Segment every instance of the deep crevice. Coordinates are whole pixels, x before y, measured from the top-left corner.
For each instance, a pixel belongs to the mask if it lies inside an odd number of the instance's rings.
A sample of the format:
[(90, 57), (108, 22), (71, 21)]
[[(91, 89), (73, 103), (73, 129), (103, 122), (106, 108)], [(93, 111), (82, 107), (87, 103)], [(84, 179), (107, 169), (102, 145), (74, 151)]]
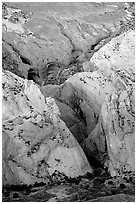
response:
[(21, 55), (20, 56), (21, 61), (25, 64), (31, 65), (32, 64), (30, 60), (25, 57)]

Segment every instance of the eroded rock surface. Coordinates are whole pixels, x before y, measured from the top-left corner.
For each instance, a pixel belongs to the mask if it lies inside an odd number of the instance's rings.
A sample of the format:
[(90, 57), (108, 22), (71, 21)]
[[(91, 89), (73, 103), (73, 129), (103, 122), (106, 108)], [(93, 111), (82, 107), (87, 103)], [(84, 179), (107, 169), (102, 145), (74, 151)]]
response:
[[(28, 74), (28, 70), (30, 69), (30, 62), (28, 61), (24, 63), (23, 64), (21, 56), (18, 53), (14, 51), (12, 47), (5, 42), (3, 40), (2, 45), (2, 66), (4, 70), (8, 70), (17, 75), (18, 76), (22, 77), (23, 78), (27, 78)], [(24, 60), (25, 62), (25, 59)]]
[(107, 146), (109, 158), (109, 168), (112, 176), (113, 175), (117, 175), (117, 171), (119, 174), (130, 170), (133, 171), (135, 170), (135, 103), (134, 99), (135, 99), (134, 91), (131, 90), (130, 93), (125, 90), (120, 93), (114, 92), (106, 101), (103, 105), (102, 107), (101, 114), (103, 119), (104, 127), (106, 135)]
[(135, 30), (130, 30), (125, 32), (119, 36), (113, 39), (107, 44), (94, 54), (90, 61), (91, 61), (92, 65), (96, 67), (102, 74), (106, 76), (115, 88), (116, 90), (109, 96), (106, 99), (102, 106), (99, 122), (93, 131), (86, 140), (86, 146), (89, 152), (92, 152), (91, 148), (93, 141), (95, 142), (98, 147), (99, 152), (101, 150), (100, 145), (100, 141), (103, 135), (105, 135), (107, 144), (107, 150), (109, 158), (109, 170), (113, 176), (130, 170), (134, 171), (135, 165), (135, 157), (134, 153), (135, 149), (135, 100), (135, 45), (134, 41), (135, 39)]
[[(107, 77), (103, 76), (101, 72), (97, 71), (93, 73), (87, 72), (77, 74), (67, 80), (64, 84), (60, 86), (51, 85), (41, 87), (42, 92), (46, 96), (50, 96), (54, 97), (59, 108), (61, 113), (61, 118), (66, 124), (77, 140), (82, 146), (87, 156), (95, 158), (101, 160), (104, 158), (104, 153), (107, 153), (105, 141), (105, 132), (100, 139), (99, 141), (96, 133), (95, 135), (95, 129), (98, 133), (98, 121), (102, 105), (105, 100), (106, 96), (111, 94), (112, 92), (116, 90), (111, 81)], [(94, 130), (95, 137), (90, 138), (90, 133)], [(87, 142), (85, 147), (85, 141)], [(84, 139), (89, 137), (89, 139)], [(91, 140), (92, 142), (88, 141)]]
[[(109, 2), (105, 3), (90, 3), (81, 2), (77, 3), (73, 2), (69, 3), (65, 2), (65, 3), (56, 2), (52, 3), (48, 2), (40, 3), (25, 2), (21, 3), (13, 2), (3, 4), (3, 40), (7, 43), (21, 56), (24, 63), (29, 63), (34, 68), (43, 69), (47, 72), (47, 63), (58, 63), (68, 67), (73, 63), (77, 62), (81, 63), (89, 61), (93, 54), (116, 35), (120, 33), (123, 28), (132, 27), (134, 20), (134, 6), (130, 3), (119, 3), (117, 2), (113, 3)], [(66, 72), (61, 75), (65, 78)], [(53, 80), (48, 79), (49, 83)], [(60, 67), (56, 66), (57, 70)], [(56, 75), (57, 72), (53, 73)], [(55, 82), (54, 75), (53, 77)]]
[[(94, 68), (95, 66), (97, 71), (87, 70), (91, 72), (83, 72), (70, 77), (63, 85), (57, 86), (44, 86), (40, 89), (48, 96), (53, 96), (56, 100), (61, 113), (61, 117), (82, 147), (88, 157), (95, 158), (108, 167), (110, 172), (113, 176), (130, 170), (134, 171), (135, 163), (134, 153), (135, 127), (135, 91), (134, 93), (135, 85), (135, 73), (134, 69), (135, 67), (134, 62), (135, 52), (134, 36), (135, 38), (134, 30), (130, 30), (123, 33), (111, 41), (94, 54), (92, 59), (87, 65)], [(119, 49), (115, 50), (114, 48), (119, 41)], [(109, 53), (109, 58), (105, 59), (106, 53)], [(108, 45), (109, 49), (106, 49)], [(123, 52), (125, 48), (126, 52)]]
[[(68, 198), (60, 198), (56, 201), (83, 201), (98, 198), (94, 201), (117, 201), (131, 201), (135, 197), (125, 196), (129, 191), (134, 194), (134, 187), (135, 153), (135, 33), (135, 4), (130, 2), (126, 3), (118, 2), (113, 3), (109, 2), (95, 3), (90, 2), (72, 3), (52, 3), (48, 2), (34, 3), (25, 2), (21, 3), (14, 2), (2, 4), (3, 25), (3, 69), (13, 72), (14, 74), (4, 71), (3, 78), (3, 159), (3, 183), (18, 184), (26, 183), (28, 184), (42, 181), (49, 184), (49, 179), (53, 179), (57, 182), (56, 178), (60, 177), (66, 178), (65, 175), (69, 177), (76, 177), (79, 175), (84, 175), (88, 172), (92, 172), (92, 167), (94, 168), (94, 178), (99, 169), (96, 185), (101, 191), (99, 195), (98, 190), (92, 189), (92, 181), (88, 184), (89, 178), (71, 191), (78, 191)], [(114, 179), (105, 182), (103, 175), (106, 169)], [(121, 177), (120, 184), (115, 183), (116, 179)], [(40, 191), (38, 200), (42, 200)], [(111, 195), (123, 193), (117, 197)], [(33, 198), (33, 194), (31, 198), (25, 198), (29, 201)], [(87, 195), (94, 191), (93, 196)], [(81, 148), (82, 147), (87, 157), (85, 156)], [(28, 79), (23, 80), (17, 76)], [(15, 197), (20, 195), (15, 192)], [(89, 192), (85, 189), (89, 186)], [(106, 193), (102, 192), (103, 188)], [(37, 195), (33, 200), (37, 199)], [(95, 196), (97, 193), (99, 197)], [(90, 163), (90, 167), (87, 158)]]
[(92, 65), (96, 67), (96, 69), (98, 69), (109, 74), (112, 69), (115, 73), (118, 73), (123, 79), (126, 74), (126, 77), (133, 82), (135, 82), (135, 30), (133, 29), (134, 30), (129, 30), (126, 32), (125, 32), (119, 36), (114, 38), (108, 43), (102, 47), (99, 51), (94, 54), (90, 61), (91, 61)]
[[(105, 100), (106, 96), (111, 94), (112, 92), (116, 90), (112, 83), (106, 78), (108, 77), (103, 76), (101, 72), (96, 71), (92, 73), (88, 72), (84, 72), (82, 73), (76, 74), (68, 79), (64, 84), (59, 87), (55, 86), (43, 86), (41, 89), (45, 96), (49, 96), (50, 95), (54, 97), (57, 103), (60, 110), (62, 119), (73, 134), (77, 141), (82, 145), (84, 150), (88, 156), (98, 159), (99, 155), (102, 159), (103, 156), (101, 151), (106, 152), (105, 141), (105, 133), (102, 138), (100, 137), (101, 142), (96, 143), (99, 152), (101, 152), (100, 154), (96, 154), (97, 148), (94, 147), (93, 143), (93, 137), (92, 142), (88, 142), (89, 149), (82, 143), (86, 141), (85, 140), (91, 133), (97, 125), (102, 105)], [(98, 140), (95, 136), (95, 141)], [(46, 91), (50, 89), (52, 91)]]
[(3, 184), (9, 183), (10, 184), (19, 184), (23, 183), (28, 184), (32, 184), (36, 182), (48, 182), (48, 179), (56, 170), (64, 174), (69, 177), (75, 177), (79, 175), (83, 175), (89, 172), (93, 172), (81, 148), (63, 121), (59, 117), (59, 110), (53, 98), (46, 98), (46, 100), (37, 85), (35, 85), (32, 81), (24, 80), (13, 74), (5, 70), (3, 73)]

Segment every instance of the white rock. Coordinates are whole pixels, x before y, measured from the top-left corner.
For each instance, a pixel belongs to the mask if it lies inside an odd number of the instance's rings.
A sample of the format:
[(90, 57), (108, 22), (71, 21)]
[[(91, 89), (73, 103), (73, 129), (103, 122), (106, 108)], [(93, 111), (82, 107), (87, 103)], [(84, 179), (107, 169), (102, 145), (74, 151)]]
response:
[[(77, 89), (78, 94), (85, 99), (87, 104), (92, 107), (94, 108), (94, 112), (97, 113), (99, 113), (102, 105), (107, 95), (108, 95), (113, 91), (115, 90), (115, 87), (113, 87), (112, 83), (108, 81), (107, 77), (103, 76), (101, 72), (97, 71), (96, 71), (92, 73), (88, 72), (84, 72), (76, 74), (68, 79), (65, 84), (69, 83), (73, 86), (76, 91)], [(64, 90), (64, 94), (65, 96), (65, 92)]]
[(96, 52), (90, 60), (92, 65), (96, 67), (101, 70), (108, 70), (113, 69), (114, 71), (121, 70), (127, 73), (130, 77), (134, 78), (135, 72), (135, 32), (134, 30), (130, 30), (114, 38), (108, 43), (102, 47), (99, 51)]
[(31, 81), (24, 80), (11, 73), (8, 71), (4, 71), (3, 74), (3, 184), (18, 184), (23, 183), (28, 184), (32, 184), (36, 182), (47, 182), (49, 177), (53, 174), (55, 170), (63, 173), (69, 177), (74, 177), (88, 173), (93, 171), (89, 164), (84, 153), (78, 143), (64, 123), (59, 117), (60, 112), (53, 98), (47, 98), (45, 99), (38, 86)]
[(117, 175), (118, 172), (128, 171), (132, 170), (133, 172), (135, 169), (135, 104), (133, 100), (134, 98), (134, 93), (132, 93), (133, 96), (131, 98), (131, 93), (126, 92), (125, 90), (120, 93), (114, 92), (104, 103), (102, 107), (101, 114), (103, 120), (103, 124), (106, 135), (106, 139), (109, 158), (108, 164), (111, 175)]

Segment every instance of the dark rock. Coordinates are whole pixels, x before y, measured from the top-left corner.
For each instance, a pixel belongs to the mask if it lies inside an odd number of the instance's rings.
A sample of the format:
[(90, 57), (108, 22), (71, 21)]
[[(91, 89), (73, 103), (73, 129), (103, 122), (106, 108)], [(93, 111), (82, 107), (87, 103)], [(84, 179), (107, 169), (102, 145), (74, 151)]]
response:
[(121, 183), (120, 182), (119, 188), (122, 189), (126, 188), (125, 184)]
[(19, 54), (14, 51), (12, 47), (5, 42), (3, 42), (2, 45), (2, 67), (4, 70), (8, 70), (17, 75), (23, 78), (27, 78), (27, 74), (29, 67), (29, 66), (23, 63), (22, 62), (20, 57)]
[(15, 198), (19, 198), (19, 194), (16, 192), (14, 192), (12, 197)]
[(111, 181), (108, 181), (109, 186), (110, 185), (113, 185), (113, 181), (109, 180)]

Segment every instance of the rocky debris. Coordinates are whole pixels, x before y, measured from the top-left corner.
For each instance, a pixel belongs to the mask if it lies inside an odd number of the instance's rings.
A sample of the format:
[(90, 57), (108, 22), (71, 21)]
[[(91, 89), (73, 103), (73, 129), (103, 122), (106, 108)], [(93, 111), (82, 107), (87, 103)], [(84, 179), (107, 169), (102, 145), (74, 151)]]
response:
[[(135, 200), (134, 191), (134, 185), (132, 182), (126, 181), (123, 183), (122, 184), (123, 180), (119, 178), (119, 180), (115, 178), (109, 178), (109, 176), (105, 173), (104, 173), (100, 175), (94, 174), (94, 177), (92, 178), (86, 177), (88, 178), (81, 178), (77, 184), (77, 185), (73, 183), (69, 186), (65, 187), (64, 185), (64, 192), (65, 190), (67, 196), (64, 196), (64, 198), (57, 194), (60, 192), (60, 187), (58, 191), (58, 192), (55, 192), (56, 198), (56, 201), (69, 202), (67, 201), (71, 202), (78, 201), (76, 202), (85, 201), (90, 202), (95, 199), (99, 201), (105, 201), (105, 199), (109, 201), (109, 200), (113, 200), (113, 202), (118, 201), (133, 201)], [(49, 192), (52, 193), (55, 191), (50, 190)], [(113, 184), (111, 183), (110, 185), (110, 182), (113, 182)], [(124, 184), (126, 186), (123, 188)], [(117, 197), (115, 196), (116, 194), (117, 196)], [(120, 186), (119, 184), (120, 182)]]
[(70, 65), (66, 68), (62, 65), (54, 66), (54, 69), (50, 70), (52, 69), (47, 69), (47, 75), (44, 80), (43, 86), (48, 84), (52, 84), (57, 85), (62, 84), (69, 78), (75, 74), (79, 72), (80, 72), (84, 71), (82, 65), (83, 64), (78, 63), (74, 63)]
[[(85, 176), (80, 176), (76, 178), (72, 178), (64, 177), (63, 180), (56, 184), (56, 180), (52, 181), (50, 184), (46, 185), (43, 183), (37, 183), (28, 186), (24, 185), (19, 186), (19, 185), (4, 186), (3, 191), (3, 201), (16, 201), (20, 202), (25, 201), (23, 202), (33, 201), (37, 202), (38, 201), (45, 202), (43, 201), (54, 202), (67, 202), (82, 201), (80, 202), (87, 201), (91, 201), (96, 199), (101, 200), (106, 200), (110, 199), (114, 201), (135, 201), (134, 191), (135, 182), (132, 180), (135, 179), (135, 175), (128, 174), (131, 176), (130, 179), (127, 177), (112, 177), (102, 169), (97, 168), (94, 174), (89, 174)], [(17, 193), (19, 197), (14, 199), (14, 193)]]
[(69, 177), (75, 177), (86, 174), (88, 172), (93, 172), (81, 148), (63, 121), (59, 117), (59, 110), (53, 98), (47, 98), (45, 99), (38, 86), (31, 81), (25, 80), (7, 71), (3, 71), (3, 119), (3, 184), (33, 184), (36, 182), (48, 182), (49, 178), (56, 170), (64, 174)]

